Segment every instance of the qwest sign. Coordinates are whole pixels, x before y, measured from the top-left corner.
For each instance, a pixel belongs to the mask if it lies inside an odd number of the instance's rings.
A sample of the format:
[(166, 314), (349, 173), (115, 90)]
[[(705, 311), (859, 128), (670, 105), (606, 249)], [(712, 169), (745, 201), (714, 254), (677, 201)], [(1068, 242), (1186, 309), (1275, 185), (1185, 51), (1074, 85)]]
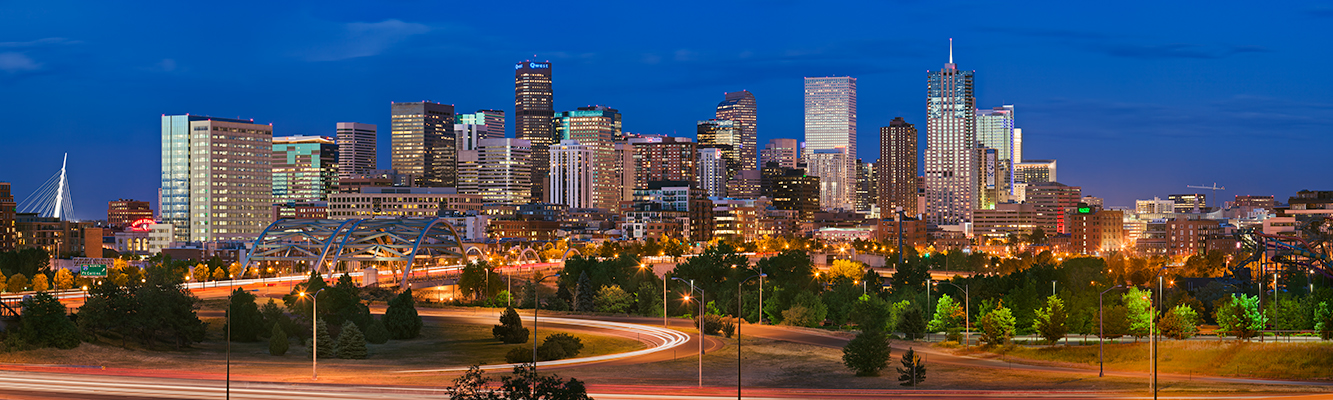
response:
[[(550, 68), (549, 63), (542, 63), (528, 62), (526, 66), (531, 69), (543, 69)], [(519, 63), (515, 65), (515, 69), (522, 69), (525, 65), (524, 63)]]

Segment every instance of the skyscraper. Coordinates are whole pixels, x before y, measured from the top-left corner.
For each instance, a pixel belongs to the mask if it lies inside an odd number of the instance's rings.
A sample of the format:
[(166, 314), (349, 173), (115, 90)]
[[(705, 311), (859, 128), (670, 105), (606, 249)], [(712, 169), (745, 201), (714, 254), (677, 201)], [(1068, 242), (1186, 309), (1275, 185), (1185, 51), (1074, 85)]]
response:
[(856, 190), (855, 161), (852, 161), (852, 170), (846, 169), (847, 159), (851, 158), (844, 147), (829, 149), (820, 149), (812, 150), (807, 156), (809, 174), (820, 178), (819, 202), (823, 210), (837, 210), (854, 211)]
[(1001, 171), (996, 183), (998, 191), (1006, 197), (1013, 196), (1014, 169), (1013, 164), (1022, 160), (1017, 158), (1021, 154), (1021, 130), (1015, 127), (1014, 105), (1005, 105), (991, 109), (977, 109), (977, 139), (980, 146), (996, 150), (997, 170)]
[(162, 115), (162, 170), (161, 205), (163, 222), (174, 225), (174, 242), (254, 240), (270, 222), (271, 190), (272, 125), (255, 124), (252, 120), (229, 119), (187, 115)]
[(880, 128), (880, 160), (877, 164), (879, 185), (879, 207), (882, 215), (886, 217), (898, 207), (902, 208), (905, 216), (915, 216), (919, 213), (917, 188), (918, 156), (918, 133), (913, 124), (907, 123), (901, 116), (890, 121), (890, 126)]
[(851, 77), (805, 77), (804, 113), (806, 144), (805, 153), (809, 156), (820, 150), (842, 149), (843, 168), (838, 172), (828, 168), (818, 169), (810, 167), (811, 175), (820, 176), (821, 190), (833, 190), (837, 193), (821, 194), (821, 198), (834, 199), (835, 203), (820, 202), (823, 209), (854, 209), (855, 167), (857, 120), (856, 79)]
[(377, 126), (372, 124), (365, 124), (353, 122), (338, 122), (336, 126), (336, 141), (338, 148), (339, 179), (346, 179), (354, 175), (364, 174), (377, 168)]
[(559, 112), (556, 117), (557, 131), (562, 140), (574, 140), (592, 152), (594, 157), (591, 163), (593, 192), (590, 206), (570, 208), (598, 208), (610, 211), (617, 210), (622, 196), (621, 189), (615, 173), (615, 140), (622, 136), (621, 125), (621, 115), (618, 110), (603, 106), (580, 107), (574, 111)]
[(704, 191), (706, 197), (726, 197), (727, 168), (728, 160), (723, 149), (712, 147), (702, 147), (698, 149), (697, 171), (696, 175), (698, 187)]
[(289, 136), (287, 137), (273, 137), (272, 142), (272, 191), (274, 203), (328, 201), (329, 194), (337, 192), (339, 147), (332, 138), (317, 136)]
[(515, 64), (515, 138), (530, 141), (533, 161), (532, 176), (534, 181), (532, 187), (532, 199), (543, 199), (543, 188), (550, 187), (545, 183), (549, 173), (549, 148), (559, 140), (556, 136), (553, 123), (554, 114), (553, 99), (552, 62), (537, 62), (529, 60)]
[(563, 140), (558, 144), (550, 147), (549, 176), (548, 180), (552, 187), (548, 191), (547, 203), (562, 204), (572, 208), (593, 208), (593, 197), (594, 181), (593, 177), (594, 151), (587, 146), (581, 144), (575, 140)]
[(877, 173), (875, 163), (865, 163), (860, 159), (856, 159), (857, 168), (856, 211), (870, 214), (873, 208), (877, 208), (878, 204), (878, 186)]
[(530, 201), (531, 185), (531, 165), (530, 142), (521, 139), (492, 138), (479, 140), (475, 149), (459, 151), (459, 183), (458, 192), (462, 194), (481, 194), (483, 203), (525, 204)]
[(481, 140), (491, 137), (488, 126), (468, 123), (458, 123), (456, 122), (453, 127), (456, 144), (455, 144), (457, 151), (475, 150)]
[(696, 182), (697, 146), (690, 138), (659, 136), (647, 136), (643, 137), (630, 138), (629, 142), (633, 147), (634, 168), (635, 172), (634, 189), (647, 189), (650, 182), (664, 181), (687, 182)]
[(723, 101), (718, 104), (716, 112), (716, 119), (733, 121), (739, 134), (736, 151), (738, 155), (739, 163), (738, 170), (757, 170), (757, 106), (755, 98), (751, 92), (743, 91), (726, 93)]
[(697, 135), (699, 148), (712, 148), (719, 149), (722, 158), (725, 162), (725, 175), (722, 180), (728, 180), (745, 167), (746, 163), (742, 156), (741, 151), (743, 144), (743, 137), (742, 130), (735, 121), (727, 120), (710, 119), (697, 122)]
[(456, 115), (454, 123), (459, 124), (486, 125), (487, 138), (505, 138), (505, 112), (502, 110), (479, 110), (474, 113), (461, 113)]
[(973, 83), (974, 71), (959, 71), (953, 61), (951, 45), (949, 61), (942, 70), (927, 72), (927, 146), (924, 160), (927, 195), (927, 209), (925, 213), (928, 222), (940, 225), (953, 225), (969, 222), (971, 218), (971, 211), (978, 206), (976, 154), (976, 116)]
[(780, 167), (791, 168), (798, 168), (798, 164), (801, 164), (802, 156), (799, 141), (795, 139), (780, 139), (771, 139), (762, 151), (761, 158), (761, 167), (765, 165), (769, 162), (777, 162)]
[(456, 187), (456, 141), (453, 127), (454, 121), (454, 106), (424, 101), (420, 102), (394, 103), (391, 106), (392, 115), (391, 132), (391, 157), (392, 167), (397, 173), (413, 175), (414, 186), (441, 187)]

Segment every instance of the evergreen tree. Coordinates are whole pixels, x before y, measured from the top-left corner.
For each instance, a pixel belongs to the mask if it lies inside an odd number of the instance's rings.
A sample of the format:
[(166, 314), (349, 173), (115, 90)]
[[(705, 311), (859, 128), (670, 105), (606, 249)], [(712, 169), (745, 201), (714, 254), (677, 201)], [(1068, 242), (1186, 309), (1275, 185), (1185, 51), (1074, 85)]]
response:
[(524, 343), (528, 340), (529, 330), (522, 326), (521, 318), (514, 308), (510, 307), (500, 316), (500, 325), (494, 325), (492, 331), (494, 338), (508, 344), (520, 343)]
[[(243, 342), (257, 342), (263, 332), (264, 320), (255, 302), (256, 297), (242, 288), (237, 287), (229, 297), (229, 309), (224, 311), (231, 316), (223, 327), (224, 332), (230, 331), (231, 340)], [(231, 324), (229, 331), (226, 324)]]
[(66, 314), (66, 307), (53, 296), (48, 293), (42, 292), (24, 298), (20, 303), (21, 310), (19, 330), (16, 334), (20, 341), (28, 345), (39, 347), (54, 347), (64, 349), (71, 349), (79, 346), (80, 340), (78, 330), (75, 325)]
[(265, 331), (272, 331), (272, 327), (276, 325), (280, 326), (286, 332), (290, 332), (294, 331), (292, 321), (286, 314), (284, 308), (276, 303), (273, 299), (269, 299), (260, 309)]
[(908, 340), (914, 340), (924, 337), (927, 326), (924, 316), (920, 309), (913, 307), (903, 312), (897, 325), (897, 330), (903, 333)]
[(380, 319), (373, 319), (365, 333), (366, 339), (369, 343), (376, 344), (385, 344), (389, 339), (389, 333), (383, 323)]
[(925, 380), (926, 368), (924, 363), (919, 355), (915, 354), (914, 349), (911, 348), (903, 354), (901, 361), (902, 367), (896, 368), (900, 375), (899, 379), (901, 386), (910, 386), (914, 387)]
[(363, 359), (367, 357), (368, 353), (366, 345), (366, 339), (356, 324), (351, 321), (346, 321), (343, 325), (338, 339), (336, 348), (338, 357), (345, 359)]
[(1046, 307), (1036, 310), (1034, 319), (1033, 330), (1040, 334), (1050, 344), (1055, 344), (1067, 334), (1067, 315), (1062, 300), (1053, 295), (1047, 298)]
[(588, 277), (586, 270), (580, 273), (574, 294), (573, 311), (578, 312), (593, 312), (595, 309), (595, 292)]
[(289, 343), (287, 334), (283, 329), (281, 324), (273, 324), (270, 338), (269, 339), (269, 353), (274, 356), (282, 356), (289, 350)]
[(860, 376), (879, 376), (880, 370), (887, 368), (890, 357), (890, 349), (887, 337), (881, 330), (871, 330), (860, 332), (843, 349), (843, 361), (845, 366)]
[(389, 302), (389, 305), (382, 319), (391, 339), (400, 340), (417, 338), (424, 323), (415, 308), (415, 300), (412, 295), (411, 289), (407, 289)]
[(316, 347), (318, 347), (318, 353), (319, 357), (330, 358), (337, 356), (337, 344), (331, 336), (325, 321), (321, 319), (317, 324), (315, 336), (306, 348), (307, 354)]

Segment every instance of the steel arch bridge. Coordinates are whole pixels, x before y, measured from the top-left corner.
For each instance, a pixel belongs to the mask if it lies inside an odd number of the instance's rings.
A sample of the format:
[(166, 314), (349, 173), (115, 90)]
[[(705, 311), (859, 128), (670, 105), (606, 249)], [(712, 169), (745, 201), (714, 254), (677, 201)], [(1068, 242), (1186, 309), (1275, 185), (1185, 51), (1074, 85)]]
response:
[(461, 261), (466, 258), (462, 238), (444, 218), (426, 219), (360, 219), (340, 220), (318, 219), (285, 219), (272, 222), (257, 238), (245, 263), (249, 267), (252, 262), (272, 261), (303, 262), (312, 269), (331, 273), (338, 261), (367, 261), (404, 262), (401, 284), (405, 286), (413, 265), (418, 260), (455, 259)]

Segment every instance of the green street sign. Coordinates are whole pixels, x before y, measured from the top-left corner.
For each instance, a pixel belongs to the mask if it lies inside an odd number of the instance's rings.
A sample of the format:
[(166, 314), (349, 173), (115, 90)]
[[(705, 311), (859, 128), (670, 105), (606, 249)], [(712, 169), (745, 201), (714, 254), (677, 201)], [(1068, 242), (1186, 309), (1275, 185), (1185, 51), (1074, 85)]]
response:
[(90, 265), (85, 265), (80, 273), (81, 277), (107, 277), (107, 266), (104, 264), (92, 264)]

